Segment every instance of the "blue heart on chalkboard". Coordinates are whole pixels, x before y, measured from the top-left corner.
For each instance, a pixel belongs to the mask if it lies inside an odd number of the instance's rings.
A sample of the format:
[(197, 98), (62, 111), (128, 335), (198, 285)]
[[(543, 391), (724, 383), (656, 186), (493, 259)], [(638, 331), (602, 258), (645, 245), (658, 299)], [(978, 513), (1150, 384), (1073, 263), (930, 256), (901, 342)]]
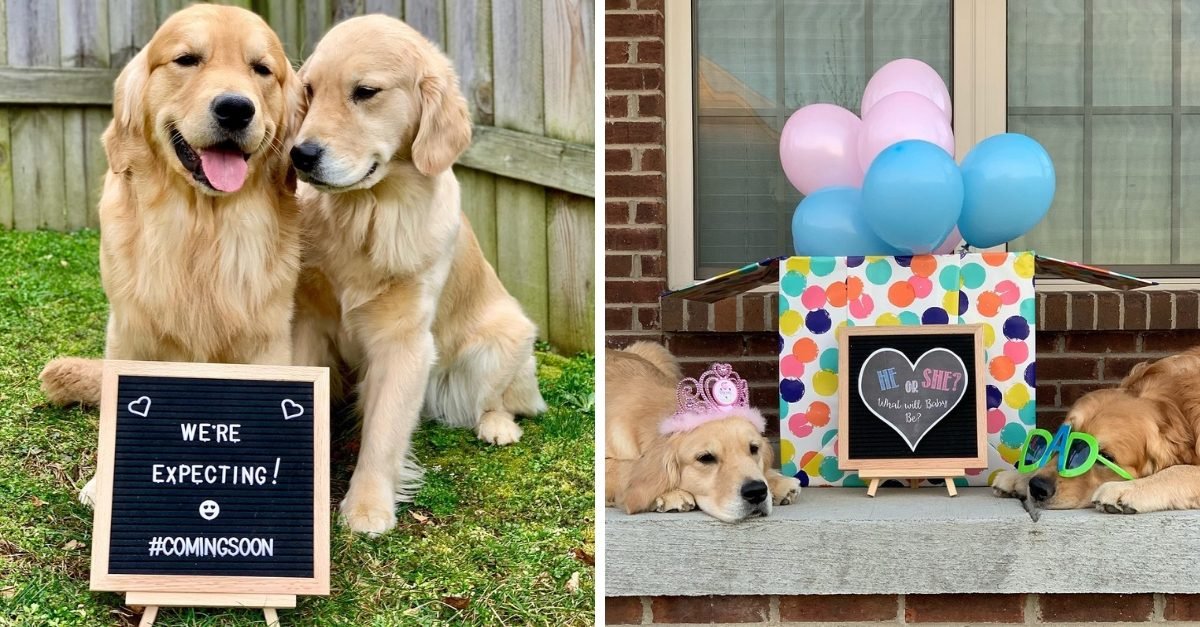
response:
[(303, 407), (290, 399), (284, 399), (281, 403), (281, 407), (286, 421), (303, 415), (304, 411)]
[(130, 402), (127, 406), (129, 412), (142, 417), (147, 417), (151, 403), (151, 399), (147, 396), (142, 396)]
[(924, 353), (914, 365), (904, 353), (892, 348), (882, 348), (869, 355), (859, 371), (858, 392), (866, 408), (898, 433), (914, 452), (925, 435), (955, 409), (968, 389), (968, 373), (964, 363), (958, 355), (946, 348), (934, 348)]

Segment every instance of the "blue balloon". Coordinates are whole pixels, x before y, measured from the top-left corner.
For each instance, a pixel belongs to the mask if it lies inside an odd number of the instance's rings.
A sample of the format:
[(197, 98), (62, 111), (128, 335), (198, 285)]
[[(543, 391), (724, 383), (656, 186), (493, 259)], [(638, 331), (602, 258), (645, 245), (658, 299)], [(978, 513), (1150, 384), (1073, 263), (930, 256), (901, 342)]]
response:
[(930, 253), (945, 240), (959, 219), (963, 201), (963, 184), (961, 174), (952, 157), (936, 144), (920, 140), (906, 140), (891, 145), (879, 154), (871, 164), (866, 174), (862, 188), (864, 213), (867, 223), (877, 236), (892, 246), (906, 253)]
[(964, 187), (964, 203), (958, 227), (965, 241), (975, 247), (990, 247), (1005, 243), (1028, 232), (1045, 216), (1053, 201), (1056, 183), (1054, 167), (1048, 153), (1038, 142), (1025, 135), (1007, 133), (989, 137), (975, 146), (964, 159), (961, 168)]
[(836, 186), (820, 188), (803, 199), (796, 209), (792, 221), (792, 230), (795, 254), (805, 256), (894, 255), (897, 251), (875, 235), (864, 221), (862, 207), (861, 192), (856, 188)]

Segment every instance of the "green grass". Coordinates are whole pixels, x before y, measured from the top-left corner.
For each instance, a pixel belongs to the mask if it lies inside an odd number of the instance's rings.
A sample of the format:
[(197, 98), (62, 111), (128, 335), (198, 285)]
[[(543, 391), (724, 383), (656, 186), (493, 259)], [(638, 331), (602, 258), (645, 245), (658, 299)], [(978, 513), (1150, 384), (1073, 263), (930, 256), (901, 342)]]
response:
[[(592, 624), (594, 591), (593, 408), (594, 361), (589, 355), (567, 359), (541, 350), (538, 374), (551, 411), (522, 423), (526, 434), (518, 445), (500, 448), (483, 445), (470, 432), (425, 424), (415, 436), (416, 455), (427, 470), (427, 482), (412, 504), (401, 507), (398, 529), (372, 540), (335, 525), (332, 534), (332, 591), (328, 598), (301, 597), (297, 609), (280, 612), (284, 625)], [(137, 617), (118, 594), (88, 591), (92, 512), (75, 501), (78, 490), (94, 471), (98, 416), (94, 409), (48, 407), (35, 376), (53, 355), (102, 355), (106, 305), (98, 280), (97, 234), (19, 233), (0, 231), (0, 625), (46, 626), (135, 624)], [(157, 625), (262, 625), (260, 611), (163, 609)], [(333, 442), (333, 503), (344, 494), (354, 456), (354, 435), (342, 432)]]

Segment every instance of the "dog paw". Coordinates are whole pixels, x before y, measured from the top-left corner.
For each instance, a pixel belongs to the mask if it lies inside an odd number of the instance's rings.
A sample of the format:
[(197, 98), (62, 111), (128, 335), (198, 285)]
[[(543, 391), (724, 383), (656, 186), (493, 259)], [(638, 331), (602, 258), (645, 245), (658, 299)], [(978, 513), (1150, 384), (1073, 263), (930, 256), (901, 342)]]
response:
[(354, 532), (376, 536), (393, 528), (396, 523), (395, 509), (393, 491), (386, 483), (352, 476), (350, 489), (340, 505), (341, 521)]
[(771, 488), (774, 505), (788, 505), (797, 502), (800, 496), (801, 488), (799, 480), (793, 477), (781, 477), (771, 482)]
[(350, 529), (357, 533), (362, 533), (374, 537), (386, 532), (394, 527), (396, 523), (396, 517), (394, 511), (394, 505), (390, 503), (385, 507), (378, 504), (360, 503), (351, 503), (349, 499), (342, 501), (340, 508), (342, 522)]
[(488, 443), (501, 446), (515, 443), (519, 441), (523, 433), (522, 429), (515, 421), (511, 415), (500, 412), (486, 412), (481, 418), (476, 428), (477, 438)]
[(1114, 514), (1137, 514), (1139, 509), (1134, 501), (1134, 497), (1136, 493), (1134, 482), (1122, 481), (1106, 482), (1098, 487), (1092, 497), (1092, 504), (1099, 512)]
[(656, 499), (654, 511), (659, 512), (665, 512), (676, 511), (687, 512), (696, 509), (696, 504), (693, 495), (687, 492), (680, 490), (675, 490), (666, 493)]
[(89, 507), (94, 507), (94, 505), (96, 494), (96, 480), (93, 476), (84, 486), (80, 491), (78, 497), (79, 502)]
[(996, 477), (992, 485), (994, 496), (1001, 498), (1025, 498), (1027, 494), (1027, 483), (1023, 478), (1021, 473), (1014, 469), (1008, 469), (1000, 472)]

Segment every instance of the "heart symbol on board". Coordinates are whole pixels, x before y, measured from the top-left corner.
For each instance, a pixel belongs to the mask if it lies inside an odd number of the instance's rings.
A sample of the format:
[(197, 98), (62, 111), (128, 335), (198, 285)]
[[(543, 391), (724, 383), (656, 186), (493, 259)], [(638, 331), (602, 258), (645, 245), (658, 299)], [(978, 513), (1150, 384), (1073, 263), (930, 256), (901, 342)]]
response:
[(285, 420), (289, 420), (303, 415), (304, 411), (303, 407), (290, 399), (285, 399), (281, 402), (281, 406)]
[(923, 354), (914, 365), (900, 350), (884, 348), (874, 352), (864, 361), (859, 373), (858, 392), (865, 406), (876, 416), (898, 433), (914, 452), (922, 439), (956, 407), (966, 393), (968, 378), (968, 372), (961, 358), (950, 350), (943, 348), (934, 348)]
[(151, 399), (147, 396), (141, 396), (128, 404), (126, 409), (131, 413), (145, 418), (148, 414), (151, 403)]

